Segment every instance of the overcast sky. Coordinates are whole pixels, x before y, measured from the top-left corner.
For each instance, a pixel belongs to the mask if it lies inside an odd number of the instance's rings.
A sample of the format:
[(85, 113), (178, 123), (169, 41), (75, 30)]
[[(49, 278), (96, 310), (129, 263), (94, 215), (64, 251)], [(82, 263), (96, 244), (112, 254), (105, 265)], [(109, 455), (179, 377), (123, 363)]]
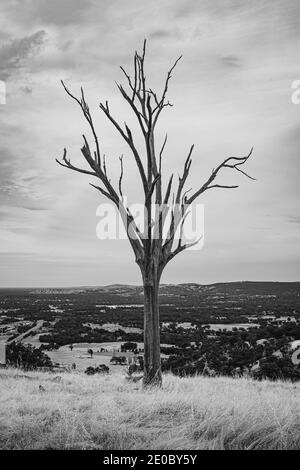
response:
[(100, 285), (112, 283), (140, 283), (140, 275), (128, 241), (99, 240), (96, 236), (96, 208), (104, 200), (88, 183), (93, 182), (90, 177), (65, 170), (54, 163), (66, 147), (75, 163), (80, 164), (81, 133), (88, 131), (79, 110), (63, 91), (59, 80), (64, 80), (75, 94), (83, 84), (97, 127), (102, 149), (106, 152), (111, 181), (118, 182), (119, 155), (123, 153), (125, 170), (124, 181), (131, 202), (136, 202), (139, 194), (139, 180), (130, 153), (98, 107), (99, 102), (108, 99), (114, 116), (132, 123), (128, 108), (119, 95), (114, 80), (123, 80), (119, 64), (131, 69), (134, 50), (141, 48), (144, 37), (148, 38), (147, 75), (154, 89), (161, 89), (166, 72), (178, 55), (183, 54), (183, 58), (173, 75), (168, 96), (174, 107), (166, 109), (158, 131), (158, 144), (167, 130), (168, 140), (164, 163), (166, 175), (179, 172), (190, 145), (195, 144), (194, 158), (188, 187), (196, 188), (219, 162), (228, 156), (244, 156), (254, 144), (253, 156), (246, 170), (258, 180), (254, 182), (234, 173), (224, 173), (219, 182), (240, 185), (239, 189), (208, 191), (201, 201), (205, 206), (205, 239), (203, 249), (183, 253), (170, 263), (161, 282), (195, 282), (204, 283), (239, 280), (300, 280), (299, 186), (300, 105), (291, 104), (292, 82), (300, 78), (300, 0), (176, 0), (160, 0), (153, 2), (140, 0), (0, 0), (0, 79), (7, 84), (6, 104), (0, 104), (0, 286), (47, 286)]

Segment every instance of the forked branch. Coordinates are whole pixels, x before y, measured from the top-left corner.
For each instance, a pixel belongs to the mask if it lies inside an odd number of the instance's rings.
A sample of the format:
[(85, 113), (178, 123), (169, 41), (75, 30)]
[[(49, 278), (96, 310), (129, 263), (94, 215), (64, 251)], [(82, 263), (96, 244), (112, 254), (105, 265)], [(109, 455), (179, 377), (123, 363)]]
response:
[(206, 191), (213, 188), (217, 188), (230, 189), (237, 188), (240, 186), (236, 185), (211, 184), (215, 179), (219, 173), (222, 169), (227, 168), (233, 169), (241, 173), (250, 179), (256, 180), (238, 167), (245, 164), (251, 156), (253, 151), (253, 146), (247, 156), (241, 157), (229, 157), (222, 162), (217, 168), (213, 170), (210, 176), (205, 183), (186, 200), (186, 204), (191, 204), (197, 197)]

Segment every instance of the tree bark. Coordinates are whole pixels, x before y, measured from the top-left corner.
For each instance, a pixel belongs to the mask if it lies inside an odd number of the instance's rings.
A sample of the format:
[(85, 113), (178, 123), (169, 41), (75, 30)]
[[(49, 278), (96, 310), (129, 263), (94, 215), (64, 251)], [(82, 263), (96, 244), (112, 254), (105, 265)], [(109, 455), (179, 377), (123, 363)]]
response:
[(159, 315), (159, 302), (158, 298), (159, 286), (159, 281), (154, 275), (149, 279), (144, 280), (144, 375), (143, 382), (144, 386), (161, 386), (162, 382), (160, 353), (160, 338)]

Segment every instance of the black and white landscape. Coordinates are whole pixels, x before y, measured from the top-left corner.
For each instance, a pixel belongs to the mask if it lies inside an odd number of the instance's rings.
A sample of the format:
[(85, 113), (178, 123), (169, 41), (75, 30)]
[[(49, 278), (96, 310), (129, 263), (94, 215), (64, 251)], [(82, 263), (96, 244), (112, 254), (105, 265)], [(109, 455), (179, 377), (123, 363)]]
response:
[[(297, 58), (300, 42), (300, 3), (296, 0), (215, 0), (143, 1), (47, 0), (0, 1), (0, 293), (0, 448), (4, 450), (36, 450), (175, 451), (186, 449), (191, 453), (175, 455), (183, 465), (199, 450), (291, 450), (300, 449), (299, 426), (300, 363), (299, 168), (300, 73)], [(107, 464), (137, 464), (135, 461), (115, 461), (111, 453)]]

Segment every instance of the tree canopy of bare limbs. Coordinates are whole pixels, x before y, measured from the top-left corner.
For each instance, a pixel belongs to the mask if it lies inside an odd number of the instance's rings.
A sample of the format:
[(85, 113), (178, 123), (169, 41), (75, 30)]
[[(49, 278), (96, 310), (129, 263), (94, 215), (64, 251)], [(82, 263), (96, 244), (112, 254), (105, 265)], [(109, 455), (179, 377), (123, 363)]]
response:
[(124, 141), (133, 157), (139, 173), (144, 195), (143, 201), (145, 213), (143, 228), (138, 226), (123, 196), (123, 157), (120, 157), (120, 173), (118, 184), (114, 186), (108, 176), (105, 157), (100, 151), (99, 138), (96, 131), (91, 113), (82, 88), (79, 98), (72, 94), (62, 81), (62, 84), (66, 92), (79, 106), (90, 128), (93, 144), (89, 143), (88, 139), (84, 134), (81, 152), (88, 166), (84, 168), (73, 165), (68, 157), (66, 148), (61, 161), (55, 160), (65, 168), (97, 178), (98, 184), (89, 183), (118, 208), (126, 230), (128, 238), (135, 256), (135, 260), (141, 271), (144, 293), (144, 385), (160, 385), (162, 381), (160, 351), (159, 307), (158, 295), (160, 279), (163, 271), (170, 260), (199, 241), (183, 242), (182, 230), (191, 205), (197, 198), (210, 189), (219, 188), (230, 189), (239, 187), (235, 185), (226, 185), (219, 182), (218, 177), (223, 169), (231, 169), (253, 179), (242, 168), (251, 156), (253, 148), (244, 157), (228, 157), (215, 168), (204, 183), (193, 191), (186, 191), (186, 184), (191, 168), (194, 145), (188, 151), (181, 174), (176, 183), (173, 173), (167, 180), (163, 190), (162, 159), (167, 142), (167, 135), (158, 150), (155, 141), (155, 130), (162, 112), (171, 105), (167, 98), (169, 83), (173, 72), (181, 57), (176, 60), (166, 76), (161, 94), (152, 90), (146, 82), (145, 65), (146, 41), (144, 41), (142, 53), (135, 52), (133, 64), (133, 77), (121, 66), (127, 85), (117, 84), (119, 91), (135, 116), (144, 142), (144, 152), (138, 150), (132, 131), (126, 123), (122, 124), (116, 119), (107, 101), (99, 105), (101, 110)]

